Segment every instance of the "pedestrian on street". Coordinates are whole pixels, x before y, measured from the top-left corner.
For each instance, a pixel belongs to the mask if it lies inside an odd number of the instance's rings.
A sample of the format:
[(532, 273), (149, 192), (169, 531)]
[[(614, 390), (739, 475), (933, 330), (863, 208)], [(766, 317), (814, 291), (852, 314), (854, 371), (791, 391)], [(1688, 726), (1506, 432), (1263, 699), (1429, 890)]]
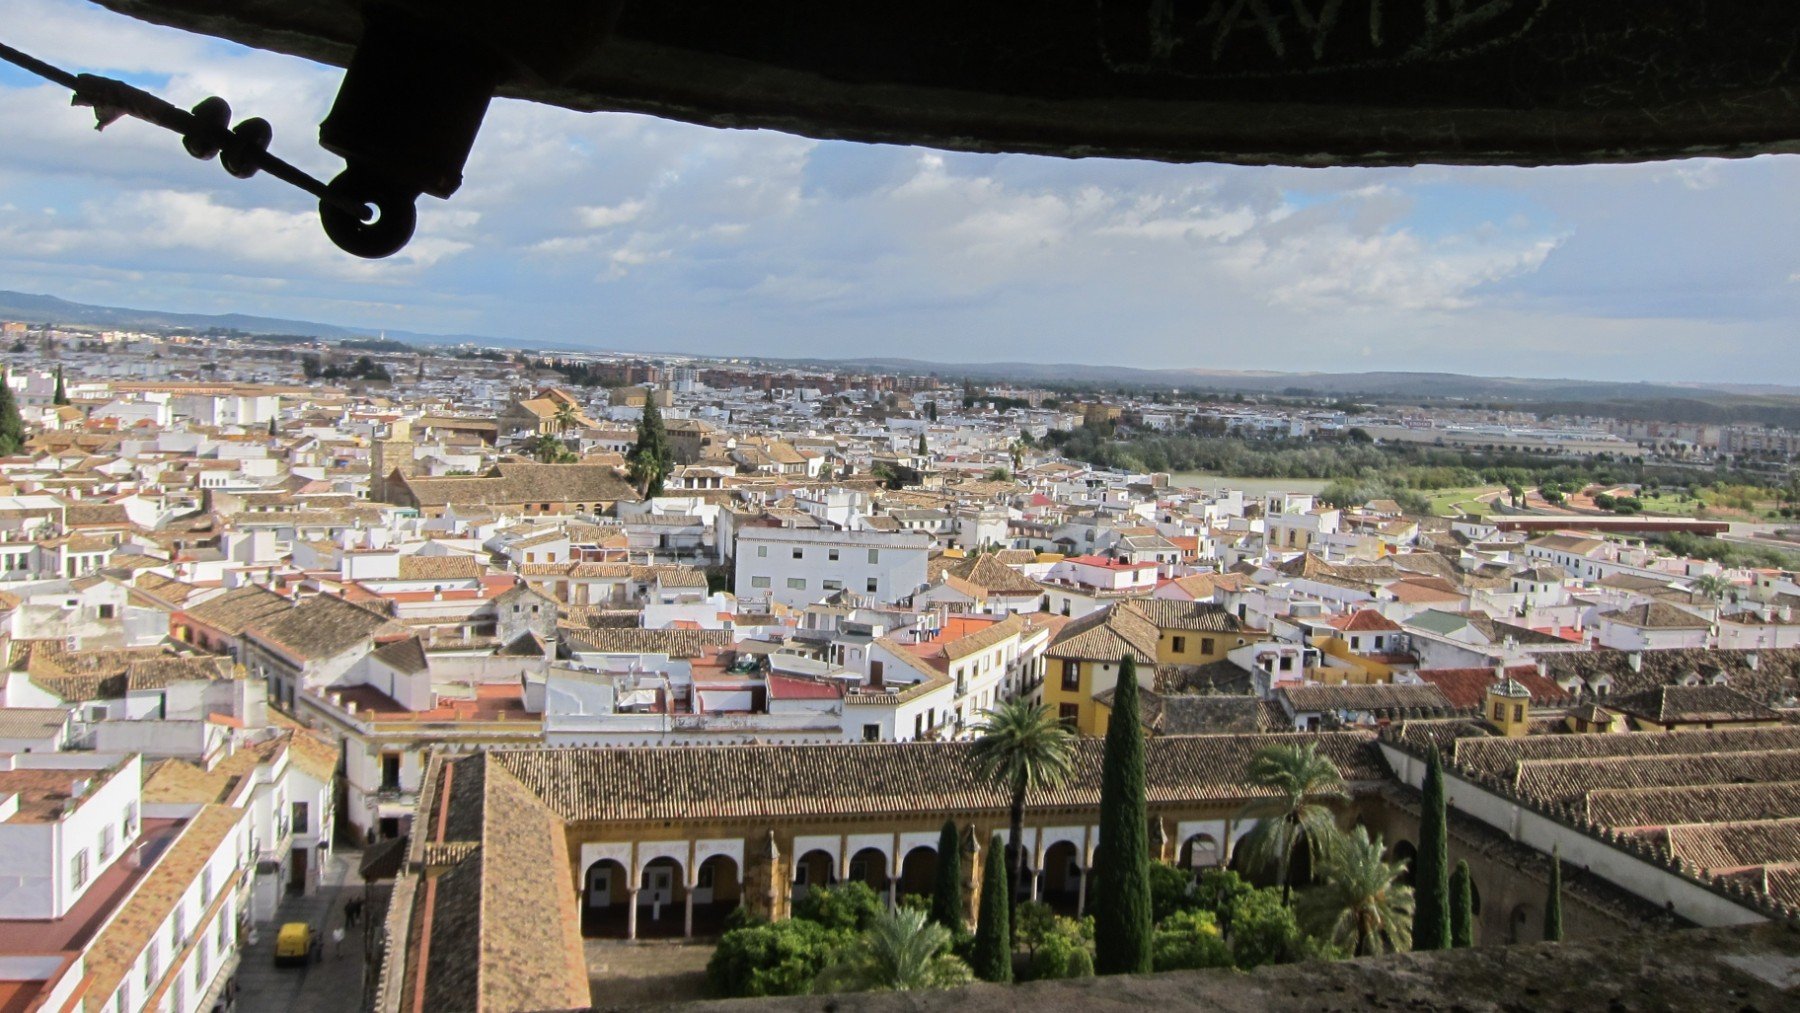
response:
[(346, 933), (342, 927), (332, 929), (332, 938), (334, 946), (334, 959), (342, 958), (343, 944)]

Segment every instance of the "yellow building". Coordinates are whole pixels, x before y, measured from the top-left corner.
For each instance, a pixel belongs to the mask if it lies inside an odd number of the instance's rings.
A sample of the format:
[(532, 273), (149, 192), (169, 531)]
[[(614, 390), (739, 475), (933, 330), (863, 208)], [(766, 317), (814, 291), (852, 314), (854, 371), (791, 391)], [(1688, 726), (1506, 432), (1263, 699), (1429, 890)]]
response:
[(1152, 598), (1130, 601), (1125, 606), (1141, 614), (1155, 626), (1158, 634), (1156, 660), (1159, 665), (1202, 666), (1225, 660), (1229, 651), (1268, 639), (1268, 632), (1245, 626), (1237, 617), (1222, 607), (1208, 602)]
[(1044, 701), (1053, 712), (1083, 735), (1096, 736), (1104, 734), (1103, 707), (1094, 697), (1116, 687), (1121, 660), (1128, 655), (1136, 662), (1139, 687), (1148, 689), (1153, 683), (1161, 632), (1144, 614), (1123, 601), (1066, 624), (1046, 652), (1048, 663), (1043, 687)]

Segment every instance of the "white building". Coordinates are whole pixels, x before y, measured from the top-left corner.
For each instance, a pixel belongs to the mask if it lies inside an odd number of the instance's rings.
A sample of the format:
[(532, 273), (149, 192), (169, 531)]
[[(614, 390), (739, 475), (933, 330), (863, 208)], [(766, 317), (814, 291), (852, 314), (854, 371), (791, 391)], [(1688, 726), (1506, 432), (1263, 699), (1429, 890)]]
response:
[(736, 592), (740, 598), (757, 599), (764, 597), (791, 607), (801, 607), (840, 591), (869, 596), (883, 602), (893, 602), (911, 595), (926, 584), (926, 566), (930, 545), (930, 536), (920, 532), (841, 531), (824, 529), (749, 527), (737, 531), (735, 555)]

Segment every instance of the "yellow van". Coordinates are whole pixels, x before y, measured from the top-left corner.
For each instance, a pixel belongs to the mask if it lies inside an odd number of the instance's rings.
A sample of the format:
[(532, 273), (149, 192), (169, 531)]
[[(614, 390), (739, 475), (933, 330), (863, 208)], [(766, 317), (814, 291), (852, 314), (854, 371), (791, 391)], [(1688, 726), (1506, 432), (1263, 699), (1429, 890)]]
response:
[(274, 953), (274, 960), (277, 965), (305, 964), (310, 959), (313, 941), (312, 927), (307, 922), (290, 922), (282, 925), (279, 930)]

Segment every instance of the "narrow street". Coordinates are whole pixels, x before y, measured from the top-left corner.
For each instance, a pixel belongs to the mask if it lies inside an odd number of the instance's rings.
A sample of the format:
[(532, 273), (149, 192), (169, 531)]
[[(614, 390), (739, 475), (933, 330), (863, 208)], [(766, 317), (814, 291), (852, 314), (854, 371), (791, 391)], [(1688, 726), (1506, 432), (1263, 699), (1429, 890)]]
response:
[[(286, 896), (274, 919), (257, 927), (257, 941), (244, 947), (238, 975), (239, 989), (236, 1007), (237, 1013), (344, 1013), (360, 1009), (362, 993), (362, 925), (346, 931), (341, 955), (334, 952), (330, 931), (343, 926), (343, 903), (362, 891), (356, 871), (361, 859), (360, 851), (334, 851), (322, 885), (311, 897)], [(277, 967), (274, 962), (275, 941), (281, 924), (297, 921), (311, 923), (322, 940), (322, 960), (300, 966)]]

